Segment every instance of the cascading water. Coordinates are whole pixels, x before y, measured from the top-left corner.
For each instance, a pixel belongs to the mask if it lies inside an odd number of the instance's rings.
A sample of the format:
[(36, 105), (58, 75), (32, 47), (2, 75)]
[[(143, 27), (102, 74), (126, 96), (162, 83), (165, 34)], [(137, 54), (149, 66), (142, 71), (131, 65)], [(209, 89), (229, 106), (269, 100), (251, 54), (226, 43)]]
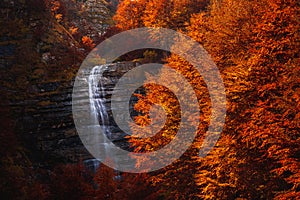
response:
[[(80, 74), (82, 78), (78, 79), (78, 85), (83, 89), (74, 94), (73, 101), (74, 109), (80, 110), (78, 120), (77, 124), (81, 124), (82, 130), (85, 135), (83, 142), (89, 151), (93, 153), (94, 158), (101, 162), (105, 160), (111, 162), (115, 166), (131, 166), (136, 165), (129, 159), (124, 159), (124, 153), (116, 153), (116, 149), (122, 149), (126, 153), (131, 150), (130, 146), (125, 137), (128, 132), (120, 129), (113, 116), (111, 105), (111, 97), (116, 88), (115, 87), (121, 77), (130, 70), (136, 67), (139, 64), (131, 62), (125, 62), (123, 63), (115, 63), (96, 66), (85, 71)], [(129, 111), (134, 118), (135, 114), (133, 107), (138, 98), (134, 97), (129, 100)], [(98, 162), (92, 159), (88, 159), (86, 162), (95, 164), (94, 168), (98, 167)], [(121, 96), (117, 101), (124, 101)], [(127, 94), (125, 89), (121, 91)], [(82, 98), (88, 95), (88, 99)], [(122, 123), (128, 123), (125, 119)], [(88, 108), (90, 112), (85, 112)], [(118, 117), (122, 117), (122, 115), (118, 115)], [(88, 113), (88, 116), (83, 116)]]
[(115, 124), (114, 119), (110, 116), (112, 115), (110, 106), (109, 105), (110, 98), (115, 85), (123, 74), (129, 70), (126, 68), (133, 68), (135, 64), (128, 65), (128, 63), (118, 63), (114, 64), (109, 64), (97, 66), (93, 67), (88, 77), (89, 93), (89, 100), (92, 118), (94, 121), (92, 126), (96, 129), (92, 132), (96, 133), (95, 142), (99, 142), (99, 147), (95, 147), (100, 150), (100, 153), (106, 155), (101, 155), (101, 159), (108, 159), (114, 163), (114, 164), (118, 165), (119, 161), (117, 157), (111, 155), (111, 148), (113, 148), (111, 142), (119, 143), (120, 146), (124, 146), (126, 142), (124, 138), (126, 134), (120, 129)]
[(106, 94), (105, 90), (102, 76), (103, 72), (107, 69), (108, 65), (103, 65), (99, 66), (96, 66), (93, 68), (89, 77), (89, 88), (90, 106), (92, 113), (95, 117), (95, 119), (99, 119), (101, 122), (102, 131), (106, 134), (109, 139), (111, 138), (111, 134), (108, 130), (107, 126), (105, 125), (107, 124), (109, 119), (107, 111), (105, 104), (105, 98)]
[(108, 143), (107, 139), (111, 139), (111, 133), (107, 125), (109, 124), (109, 117), (106, 106), (105, 104), (106, 100), (105, 98), (106, 94), (105, 88), (103, 80), (103, 73), (108, 67), (108, 65), (99, 65), (101, 66), (96, 66), (92, 69), (88, 78), (89, 88), (89, 94), (90, 106), (91, 112), (95, 121), (94, 123), (96, 127), (98, 123), (102, 131), (106, 136), (107, 137), (103, 137), (105, 141), (96, 141), (104, 144), (104, 150), (105, 156), (102, 157), (108, 158), (109, 154), (108, 145), (105, 145)]

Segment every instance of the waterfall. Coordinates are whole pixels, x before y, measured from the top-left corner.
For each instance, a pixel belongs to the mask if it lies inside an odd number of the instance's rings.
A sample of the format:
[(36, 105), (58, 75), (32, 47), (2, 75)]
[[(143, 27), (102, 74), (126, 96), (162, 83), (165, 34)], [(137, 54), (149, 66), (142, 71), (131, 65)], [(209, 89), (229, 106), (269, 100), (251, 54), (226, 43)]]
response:
[(109, 67), (106, 65), (102, 65), (100, 66), (96, 66), (93, 68), (89, 77), (89, 95), (90, 105), (91, 111), (95, 118), (96, 119), (100, 119), (100, 123), (103, 133), (105, 133), (110, 140), (111, 138), (111, 134), (106, 125), (108, 124), (109, 120), (107, 109), (105, 105), (105, 98), (106, 94), (105, 87), (103, 81), (103, 76), (102, 78), (103, 72)]
[[(129, 143), (125, 137), (128, 132), (122, 130), (116, 122), (113, 116), (111, 105), (111, 99), (112, 95), (115, 91), (115, 87), (121, 77), (130, 70), (136, 67), (138, 63), (128, 62), (123, 63), (115, 63), (96, 66), (91, 68), (87, 68), (79, 72), (79, 77), (74, 87), (75, 89), (73, 93), (73, 111), (75, 118), (76, 129), (79, 130), (81, 139), (83, 143), (96, 160), (103, 163), (111, 163), (107, 165), (116, 169), (125, 168), (134, 168), (135, 163), (127, 154), (132, 150)], [(134, 117), (133, 106), (137, 99), (135, 97), (129, 100), (129, 110)], [(98, 167), (97, 161), (91, 159), (85, 161), (96, 168)], [(125, 118), (121, 123), (128, 123)], [(120, 97), (120, 101), (128, 102)], [(127, 91), (123, 90), (117, 89), (124, 93)], [(116, 115), (119, 117), (124, 117), (121, 115)], [(124, 85), (125, 88), (128, 85)]]
[(99, 65), (101, 66), (96, 66), (92, 69), (88, 78), (89, 90), (89, 97), (91, 113), (93, 116), (95, 126), (99, 125), (102, 131), (106, 136), (107, 137), (103, 137), (103, 141), (96, 141), (104, 144), (104, 152), (100, 152), (105, 154), (106, 155), (102, 157), (105, 158), (109, 158), (108, 141), (107, 139), (111, 139), (111, 131), (110, 131), (108, 126), (109, 122), (109, 119), (108, 110), (105, 104), (106, 103), (106, 99), (105, 98), (107, 94), (106, 93), (104, 82), (103, 72), (108, 69), (108, 65)]

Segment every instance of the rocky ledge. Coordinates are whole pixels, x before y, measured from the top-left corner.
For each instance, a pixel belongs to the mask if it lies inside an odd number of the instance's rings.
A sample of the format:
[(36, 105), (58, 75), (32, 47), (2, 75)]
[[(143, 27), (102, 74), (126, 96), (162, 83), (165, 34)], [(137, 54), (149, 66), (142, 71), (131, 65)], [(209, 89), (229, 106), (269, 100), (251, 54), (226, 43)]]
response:
[[(86, 150), (79, 137), (74, 124), (72, 112), (72, 96), (74, 80), (72, 81), (58, 81), (41, 83), (31, 86), (30, 90), (31, 90), (35, 93), (31, 98), (24, 101), (16, 102), (11, 102), (11, 106), (18, 110), (19, 115), (18, 126), (18, 131), (21, 135), (25, 145), (31, 150), (32, 154), (35, 159), (43, 162), (47, 159), (56, 162), (75, 162), (92, 158), (88, 151)], [(105, 86), (107, 91), (108, 91), (112, 91), (115, 84), (120, 77), (128, 70), (136, 66), (136, 63), (128, 62), (126, 63), (121, 63), (111, 64), (103, 74), (103, 78), (110, 81)], [(129, 148), (128, 143), (124, 139), (124, 135), (117, 126), (112, 125), (110, 128), (114, 134), (113, 141), (123, 148)], [(88, 88), (84, 88), (81, 95), (86, 95)], [(108, 104), (111, 95), (108, 92), (107, 99)], [(131, 111), (134, 115), (135, 113), (131, 104)], [(133, 99), (133, 102), (138, 99)]]

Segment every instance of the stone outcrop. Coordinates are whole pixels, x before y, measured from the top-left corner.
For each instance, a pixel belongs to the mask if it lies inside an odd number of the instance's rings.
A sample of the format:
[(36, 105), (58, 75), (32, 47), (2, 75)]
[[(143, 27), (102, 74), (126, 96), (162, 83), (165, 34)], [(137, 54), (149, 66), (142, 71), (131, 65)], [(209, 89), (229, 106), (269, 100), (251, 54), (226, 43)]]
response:
[[(10, 105), (20, 110), (20, 114), (18, 124), (18, 128), (26, 146), (30, 149), (37, 160), (44, 159), (55, 160), (65, 162), (75, 162), (92, 158), (92, 157), (83, 145), (78, 135), (74, 124), (72, 112), (72, 94), (74, 81), (59, 81), (55, 82), (48, 82), (32, 85), (31, 88), (36, 94), (29, 99), (21, 102), (15, 102)], [(107, 100), (107, 106), (110, 117), (109, 128), (113, 136), (112, 141), (123, 149), (129, 149), (129, 145), (124, 138), (125, 134), (115, 125), (109, 107), (111, 94), (114, 86), (122, 75), (130, 69), (136, 66), (136, 63), (128, 62), (122, 63), (111, 64), (104, 72), (102, 78), (106, 80), (105, 89), (107, 93), (105, 97)], [(133, 109), (133, 105), (137, 99), (132, 96), (130, 110), (132, 116), (137, 114)], [(88, 93), (88, 88), (83, 88), (82, 93), (85, 97), (85, 100)], [(81, 98), (79, 95), (77, 98)]]

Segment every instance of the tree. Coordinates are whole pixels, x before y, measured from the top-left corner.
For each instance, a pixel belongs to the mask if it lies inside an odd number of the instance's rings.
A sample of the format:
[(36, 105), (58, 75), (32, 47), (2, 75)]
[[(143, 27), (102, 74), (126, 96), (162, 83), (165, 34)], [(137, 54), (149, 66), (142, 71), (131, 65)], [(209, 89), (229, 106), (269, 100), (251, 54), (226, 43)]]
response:
[(191, 15), (205, 9), (207, 5), (208, 1), (204, 0), (198, 0), (194, 1), (188, 0), (181, 1), (177, 0), (165, 0), (161, 1), (157, 0), (150, 0), (147, 4), (144, 13), (142, 17), (144, 26), (149, 27), (161, 27), (168, 28), (176, 30), (181, 29), (185, 30), (185, 29), (188, 24)]
[(142, 16), (144, 12), (145, 8), (145, 6), (148, 2), (148, 0), (123, 0), (119, 5), (117, 9), (116, 13), (113, 18), (116, 23), (116, 27), (121, 30), (127, 30), (136, 28), (144, 26), (143, 25)]
[[(228, 107), (226, 123), (222, 135), (213, 151), (206, 158), (200, 158), (195, 154), (201, 145), (201, 137), (206, 130), (209, 119), (209, 96), (205, 90), (205, 85), (200, 75), (193, 71), (189, 63), (174, 55), (167, 59), (168, 65), (182, 74), (194, 87), (199, 101), (199, 105), (203, 111), (200, 120), (206, 122), (198, 129), (196, 142), (178, 161), (159, 171), (152, 173), (150, 179), (172, 198), (199, 197), (205, 199), (226, 198), (230, 199), (237, 198), (255, 199), (262, 198), (296, 198), (299, 194), (299, 135), (296, 128), (299, 123), (299, 95), (295, 94), (299, 89), (297, 85), (299, 54), (299, 19), (299, 4), (295, 1), (269, 1), (265, 0), (244, 2), (232, 0), (212, 1), (207, 12), (201, 12), (192, 16), (190, 25), (187, 29), (189, 35), (205, 46), (219, 67), (223, 77), (228, 100)], [(158, 149), (168, 143), (172, 138), (178, 127), (178, 120), (176, 99), (171, 92), (160, 86), (149, 84), (146, 88), (146, 96), (140, 96), (135, 108), (144, 115), (136, 117), (136, 122), (141, 125), (147, 125), (149, 121), (149, 110), (151, 105), (159, 103), (168, 111), (168, 120), (165, 127), (155, 137), (140, 140), (130, 137), (130, 141), (137, 151), (152, 151)], [(162, 81), (166, 81), (167, 74), (162, 71), (159, 76)], [(154, 18), (149, 16), (150, 24), (155, 24)], [(149, 13), (154, 15), (158, 12), (154, 11)]]
[[(273, 160), (271, 172), (275, 172), (282, 184), (278, 186), (275, 197), (279, 199), (291, 199), (299, 197), (299, 177), (300, 173), (299, 162), (299, 131), (296, 130), (299, 123), (299, 96), (297, 95), (299, 74), (299, 50), (300, 45), (299, 40), (300, 31), (299, 14), (300, 9), (298, 1), (282, 1), (270, 0), (267, 5), (269, 9), (266, 11), (261, 11), (261, 20), (257, 21), (256, 25), (253, 31), (257, 36), (254, 40), (251, 51), (252, 55), (248, 63), (251, 69), (251, 77), (257, 90), (255, 94), (258, 98), (255, 108), (247, 111), (253, 120), (248, 125), (244, 127), (245, 132), (249, 134), (243, 140), (263, 152), (266, 157)], [(254, 137), (258, 141), (253, 144)]]
[(192, 14), (200, 11), (205, 9), (207, 5), (208, 1), (206, 0), (186, 0), (182, 1), (176, 0), (161, 0), (163, 1), (155, 0), (124, 0), (119, 5), (114, 19), (116, 22), (116, 26), (121, 30), (127, 30), (140, 27), (161, 27), (175, 29), (185, 29), (188, 23), (189, 19)]
[[(150, 152), (155, 151), (163, 147), (171, 141), (175, 136), (180, 126), (189, 134), (194, 134), (189, 131), (189, 127), (180, 124), (180, 118), (189, 116), (190, 123), (196, 123), (199, 119), (203, 120), (197, 132), (196, 140), (201, 140), (201, 139), (207, 128), (210, 113), (209, 109), (210, 103), (204, 81), (198, 72), (187, 62), (175, 55), (172, 55), (168, 60), (168, 65), (183, 75), (189, 82), (193, 86), (195, 86), (196, 94), (199, 100), (199, 105), (202, 112), (200, 116), (194, 115), (193, 111), (187, 111), (182, 117), (180, 113), (180, 106), (177, 98), (170, 89), (154, 84), (145, 85), (146, 92), (146, 96), (138, 95), (139, 100), (135, 107), (136, 110), (143, 114), (135, 118), (136, 123), (142, 126), (149, 124), (149, 108), (155, 104), (162, 106), (167, 117), (166, 121), (162, 129), (153, 137), (140, 139), (133, 137), (131, 137), (129, 141), (134, 147), (135, 151), (140, 152)], [(155, 172), (150, 173), (150, 179), (153, 185), (154, 185), (161, 189), (166, 199), (170, 199), (195, 198), (199, 191), (194, 181), (194, 175), (196, 172), (196, 167), (199, 163), (195, 161), (194, 157), (198, 155), (198, 148), (193, 144), (180, 158), (169, 166)], [(180, 80), (176, 78), (170, 80), (168, 71), (162, 70), (159, 75), (159, 81), (171, 83)], [(158, 110), (152, 110), (154, 113), (152, 120), (156, 122), (162, 121), (163, 114)], [(191, 95), (192, 97), (192, 91), (180, 91), (185, 94), (185, 99), (188, 103)], [(176, 151), (176, 147), (163, 156), (169, 157)], [(131, 129), (135, 134), (139, 135), (139, 130)], [(142, 162), (135, 165), (138, 167), (144, 167)], [(151, 75), (147, 78), (151, 81)]]
[(87, 177), (89, 172), (85, 170), (84, 166), (77, 164), (69, 164), (65, 165), (56, 166), (52, 173), (50, 175), (50, 181), (49, 185), (50, 197), (52, 199), (64, 199), (68, 198), (75, 199), (90, 199), (94, 197), (94, 192), (93, 185)]
[[(216, 2), (212, 4), (209, 16), (201, 15), (205, 20), (194, 19), (199, 25), (190, 28), (195, 31), (192, 36), (201, 39), (220, 67), (224, 74), (228, 94), (229, 106), (227, 123), (223, 134), (231, 134), (232, 140), (236, 142), (234, 146), (225, 143), (225, 146), (233, 147), (234, 156), (232, 161), (236, 160), (240, 162), (223, 165), (220, 160), (214, 159), (224, 168), (230, 169), (235, 168), (235, 172), (232, 181), (226, 181), (229, 183), (237, 180), (231, 197), (258, 198), (293, 198), (297, 196), (299, 169), (299, 160), (295, 158), (299, 151), (298, 138), (295, 128), (297, 119), (291, 108), (298, 108), (297, 98), (291, 100), (285, 95), (294, 93), (298, 69), (295, 64), (299, 57), (298, 52), (299, 42), (295, 39), (299, 37), (299, 23), (296, 18), (299, 14), (299, 5), (294, 1), (289, 2), (277, 1), (250, 1), (246, 2), (230, 1), (224, 1), (220, 3)], [(229, 191), (219, 187), (210, 187), (209, 193), (215, 195), (222, 195)], [(205, 185), (205, 179), (200, 167), (196, 177), (197, 184)], [(220, 183), (222, 176), (212, 176), (219, 167), (215, 168), (208, 172), (208, 176), (212, 177)], [(284, 114), (290, 113), (290, 118), (280, 118)], [(196, 30), (210, 30), (202, 34)], [(230, 159), (226, 153), (222, 159)], [(213, 161), (207, 162), (206, 166), (212, 165)], [(228, 16), (222, 19), (218, 17), (222, 15)], [(237, 32), (237, 27), (245, 31)], [(286, 87), (281, 83), (286, 83), (291, 87)], [(273, 172), (279, 172), (276, 176)], [(212, 197), (208, 194), (207, 198)]]
[(99, 168), (94, 176), (94, 182), (96, 186), (95, 199), (111, 199), (115, 200), (122, 199), (137, 199), (154, 200), (159, 196), (157, 191), (158, 189), (150, 185), (148, 175), (144, 174), (140, 174), (124, 173), (117, 172), (113, 169), (102, 164), (101, 164)]

